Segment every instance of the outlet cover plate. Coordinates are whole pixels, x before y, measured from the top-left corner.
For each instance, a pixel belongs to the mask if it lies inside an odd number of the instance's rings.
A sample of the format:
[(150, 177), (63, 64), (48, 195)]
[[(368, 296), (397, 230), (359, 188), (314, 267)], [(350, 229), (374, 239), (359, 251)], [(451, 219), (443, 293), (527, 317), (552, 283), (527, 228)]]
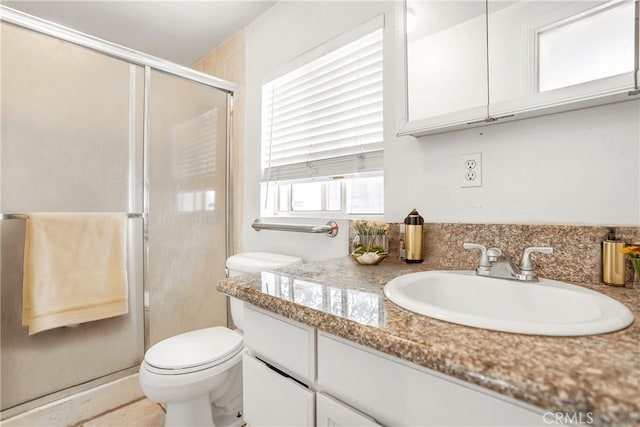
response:
[(467, 153), (460, 156), (458, 164), (457, 171), (461, 188), (472, 187), (482, 187), (482, 157), (481, 153)]

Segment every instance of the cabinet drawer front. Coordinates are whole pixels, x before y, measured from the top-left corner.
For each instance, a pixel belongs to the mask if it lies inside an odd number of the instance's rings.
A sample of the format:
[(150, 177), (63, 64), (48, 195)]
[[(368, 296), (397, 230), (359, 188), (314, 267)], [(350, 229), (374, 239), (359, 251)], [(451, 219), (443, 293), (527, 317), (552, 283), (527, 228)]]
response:
[(470, 425), (523, 426), (543, 425), (543, 411), (515, 401), (510, 402), (487, 390), (453, 379), (449, 379), (429, 373), (424, 369), (343, 340), (324, 333), (318, 333), (318, 384), (326, 391), (384, 424), (401, 425), (439, 425), (462, 426)]
[(369, 427), (380, 426), (375, 421), (368, 417), (340, 402), (322, 393), (316, 393), (316, 427), (346, 427), (365, 426)]
[(243, 393), (244, 419), (250, 427), (267, 426), (294, 426), (298, 427), (314, 425), (314, 393), (293, 380), (282, 375), (271, 369), (263, 362), (244, 353), (243, 358)]
[(314, 381), (315, 377), (315, 330), (310, 327), (274, 314), (268, 313), (253, 306), (245, 304), (244, 320), (245, 324), (244, 337), (245, 344), (252, 352), (281, 369), (307, 380)]

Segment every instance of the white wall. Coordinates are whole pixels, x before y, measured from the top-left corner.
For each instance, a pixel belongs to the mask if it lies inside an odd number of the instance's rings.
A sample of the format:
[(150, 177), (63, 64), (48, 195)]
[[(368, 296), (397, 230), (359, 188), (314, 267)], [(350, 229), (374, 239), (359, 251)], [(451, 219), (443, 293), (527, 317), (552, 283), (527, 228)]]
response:
[[(605, 225), (640, 225), (640, 100), (593, 108), (415, 139), (408, 137), (385, 146), (385, 212), (387, 221), (400, 221), (410, 208), (416, 207), (428, 222), (499, 223), (535, 223)], [(459, 188), (461, 168), (460, 154), (482, 152), (482, 188)]]
[[(246, 35), (247, 59), (247, 99), (245, 129), (245, 209), (241, 217), (242, 250), (267, 250), (300, 255), (308, 261), (347, 254), (346, 221), (339, 221), (342, 230), (337, 238), (331, 239), (321, 235), (263, 231), (255, 232), (249, 226), (259, 214), (260, 140), (260, 87), (267, 75), (282, 64), (348, 30), (382, 12), (386, 14), (385, 53), (385, 219), (391, 222), (400, 222), (412, 208), (417, 208), (428, 222), (593, 224), (608, 225), (640, 225), (640, 100), (415, 139), (395, 136), (400, 95), (396, 65), (401, 59), (400, 52), (395, 51), (393, 38), (394, 2), (306, 2), (279, 2), (249, 26)], [(478, 188), (459, 188), (459, 155), (471, 152), (483, 152), (483, 186)], [(324, 223), (326, 220), (310, 220), (309, 223)]]
[[(259, 216), (260, 146), (261, 86), (269, 75), (283, 64), (386, 11), (392, 11), (393, 3), (330, 1), (281, 1), (252, 23), (246, 30), (246, 40), (247, 98), (245, 128), (245, 173), (244, 210), (242, 214), (241, 235), (242, 246), (239, 250), (263, 250), (301, 256), (307, 261), (346, 255), (348, 251), (348, 221), (338, 220), (340, 229), (337, 237), (333, 238), (318, 234), (266, 231), (255, 232), (249, 226)], [(327, 219), (296, 219), (285, 220), (264, 220), (271, 222), (326, 224)], [(391, 25), (387, 21), (387, 38), (391, 47)]]

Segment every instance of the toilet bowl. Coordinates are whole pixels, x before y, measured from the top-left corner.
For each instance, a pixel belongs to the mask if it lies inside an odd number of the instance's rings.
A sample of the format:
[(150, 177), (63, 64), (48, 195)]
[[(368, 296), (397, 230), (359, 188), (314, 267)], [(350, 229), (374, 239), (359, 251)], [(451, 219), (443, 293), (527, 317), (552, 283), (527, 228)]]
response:
[[(144, 393), (150, 400), (167, 404), (165, 426), (214, 426), (214, 411), (217, 418), (225, 418), (231, 421), (235, 418), (241, 421), (242, 404), (241, 397), (241, 381), (242, 335), (225, 327), (213, 327), (193, 331), (178, 335), (157, 343), (148, 350), (140, 369), (140, 382)], [(228, 405), (219, 405), (217, 401), (212, 400), (210, 394), (226, 383), (229, 395), (234, 395), (236, 399), (229, 399)]]
[[(242, 361), (243, 345), (242, 332), (244, 303), (232, 297), (230, 301), (232, 319), (238, 330), (233, 330), (220, 326), (195, 330), (171, 337), (156, 344), (147, 350), (139, 372), (139, 379), (144, 394), (151, 400), (166, 405), (165, 427), (183, 426), (236, 427), (244, 424), (242, 417)], [(232, 256), (227, 261), (228, 276), (233, 276), (281, 267), (298, 265), (303, 262), (300, 258), (262, 252), (250, 252)]]

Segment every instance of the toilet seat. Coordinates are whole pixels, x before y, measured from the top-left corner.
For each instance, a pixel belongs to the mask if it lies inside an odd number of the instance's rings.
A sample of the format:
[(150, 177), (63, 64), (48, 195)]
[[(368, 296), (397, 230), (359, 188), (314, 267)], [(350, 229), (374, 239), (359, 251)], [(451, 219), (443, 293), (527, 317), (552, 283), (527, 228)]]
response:
[(217, 327), (207, 328), (184, 333), (164, 340), (151, 347), (145, 355), (144, 362), (145, 368), (151, 372), (163, 375), (179, 375), (204, 370), (222, 364), (232, 358), (240, 352), (243, 346), (243, 340), (241, 335), (225, 327)]

